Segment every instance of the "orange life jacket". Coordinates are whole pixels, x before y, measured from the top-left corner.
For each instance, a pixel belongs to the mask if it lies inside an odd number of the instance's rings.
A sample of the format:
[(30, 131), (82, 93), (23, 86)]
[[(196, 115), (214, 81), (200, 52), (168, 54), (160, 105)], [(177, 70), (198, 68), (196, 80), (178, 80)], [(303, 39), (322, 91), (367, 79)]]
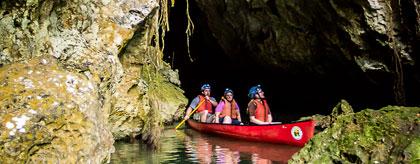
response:
[(261, 101), (253, 100), (254, 104), (256, 104), (255, 118), (262, 121), (267, 122), (268, 120), (268, 115), (270, 112), (270, 108), (269, 108), (267, 103), (265, 99)]
[(201, 104), (202, 105), (198, 107), (197, 112), (202, 112), (200, 111), (208, 110), (208, 113), (212, 113), (212, 106), (211, 102), (207, 101), (204, 96), (200, 95), (199, 96), (199, 102), (205, 101)]
[(238, 107), (237, 109), (236, 101), (234, 100), (231, 101), (233, 102), (230, 102), (223, 98), (224, 102), (225, 103), (222, 111), (219, 116), (221, 118), (226, 117), (224, 116), (228, 116), (232, 118), (233, 119), (239, 118), (238, 117), (238, 112), (237, 114)]

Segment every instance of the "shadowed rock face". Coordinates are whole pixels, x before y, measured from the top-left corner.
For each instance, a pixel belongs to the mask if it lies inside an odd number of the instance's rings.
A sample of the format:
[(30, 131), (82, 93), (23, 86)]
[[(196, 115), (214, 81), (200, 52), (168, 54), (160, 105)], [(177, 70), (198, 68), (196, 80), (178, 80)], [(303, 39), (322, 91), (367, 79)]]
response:
[[(415, 40), (419, 37), (418, 4), (414, 1), (408, 1), (399, 3), (368, 0), (354, 1), (339, 1), (317, 2), (272, 0), (262, 1), (246, 0), (236, 1), (226, 1), (218, 0), (210, 2), (199, 0), (195, 0), (208, 22), (208, 26), (219, 44), (227, 54), (237, 58), (240, 53), (250, 51), (250, 53), (240, 54), (257, 60), (261, 64), (299, 71), (307, 71), (320, 74), (329, 72), (323, 60), (329, 61), (356, 62), (362, 70), (387, 71), (393, 70), (388, 60), (392, 56), (386, 56), (385, 52), (390, 55), (390, 50), (397, 49), (402, 61), (408, 64), (414, 64), (412, 58), (415, 54)], [(320, 68), (313, 67), (320, 64)], [(340, 63), (332, 63), (338, 66)], [(394, 41), (398, 44), (393, 45)]]
[[(0, 147), (2, 161), (11, 162), (15, 158), (21, 161), (32, 160), (37, 163), (46, 161), (54, 163), (58, 161), (68, 163), (98, 163), (105, 160), (109, 153), (113, 151), (112, 140), (141, 134), (145, 140), (158, 139), (164, 123), (173, 121), (180, 118), (186, 102), (183, 91), (178, 88), (180, 84), (177, 73), (162, 61), (160, 35), (157, 29), (160, 23), (159, 19), (165, 8), (159, 9), (159, 0), (134, 0), (122, 1), (108, 0), (96, 1), (82, 0), (73, 2), (48, 0), (38, 1), (7, 1), (0, 1), (0, 63), (2, 84), (0, 100), (2, 110), (0, 115), (2, 122), (0, 143), (7, 146)], [(65, 80), (69, 76), (73, 77), (82, 85), (92, 86), (82, 88)], [(88, 95), (66, 93), (69, 90), (87, 89)], [(36, 74), (36, 63), (43, 63), (43, 59), (48, 60), (47, 65), (40, 67), (40, 75)], [(17, 128), (16, 119), (25, 121), (30, 124), (21, 125)], [(29, 136), (20, 131), (23, 127), (25, 132), (30, 132)], [(35, 133), (38, 129), (42, 130), (37, 137)], [(42, 153), (51, 158), (41, 158)], [(63, 158), (64, 154), (68, 154), (69, 158)], [(34, 110), (37, 114), (27, 113)], [(14, 85), (21, 88), (13, 89)], [(36, 96), (42, 96), (39, 101)]]
[[(384, 93), (374, 94), (370, 97), (379, 97), (383, 95), (390, 95), (378, 101), (388, 101), (384, 104), (417, 104), (418, 94), (413, 91), (419, 89), (420, 79), (417, 61), (419, 57), (418, 41), (420, 37), (420, 10), (419, 4), (416, 0), (398, 1), (383, 1), (369, 0), (347, 1), (299, 1), (267, 0), (263, 1), (253, 0), (242, 0), (230, 1), (218, 0), (212, 1), (194, 0), (199, 9), (196, 14), (199, 19), (198, 24), (204, 24), (208, 29), (199, 29), (209, 37), (214, 39), (218, 47), (224, 51), (224, 57), (235, 61), (233, 65), (246, 65), (263, 68), (277, 73), (280, 78), (285, 77), (284, 72), (293, 76), (301, 76), (303, 80), (319, 81), (325, 81), (325, 89), (332, 88), (339, 91), (342, 87), (339, 83), (359, 91), (344, 90), (340, 96), (347, 97), (363, 96), (372, 92), (365, 88), (376, 88)], [(364, 100), (355, 101), (359, 103)], [(217, 51), (212, 54), (216, 55)]]

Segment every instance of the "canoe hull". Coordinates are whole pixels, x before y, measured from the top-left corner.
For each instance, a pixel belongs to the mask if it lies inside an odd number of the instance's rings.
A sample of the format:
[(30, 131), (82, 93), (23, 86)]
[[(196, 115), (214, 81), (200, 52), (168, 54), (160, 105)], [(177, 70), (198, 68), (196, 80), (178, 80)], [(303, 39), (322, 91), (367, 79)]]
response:
[(313, 137), (315, 126), (315, 121), (312, 120), (285, 124), (261, 125), (230, 125), (224, 124), (206, 123), (202, 123), (189, 119), (188, 122), (191, 128), (204, 133), (210, 133), (236, 138), (252, 141), (264, 142), (285, 144), (299, 146), (303, 146)]

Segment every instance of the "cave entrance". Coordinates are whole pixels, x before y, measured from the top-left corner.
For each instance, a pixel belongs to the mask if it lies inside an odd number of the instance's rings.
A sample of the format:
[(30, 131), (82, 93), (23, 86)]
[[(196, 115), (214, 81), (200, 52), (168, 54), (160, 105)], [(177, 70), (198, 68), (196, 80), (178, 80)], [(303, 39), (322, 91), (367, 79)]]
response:
[[(222, 49), (220, 45), (214, 37), (207, 24), (206, 16), (200, 11), (193, 1), (190, 1), (190, 15), (195, 27), (193, 35), (190, 38), (190, 54), (188, 51), (185, 32), (187, 25), (187, 19), (185, 14), (186, 8), (186, 1), (177, 1), (175, 7), (171, 8), (169, 20), (171, 30), (166, 33), (165, 40), (164, 60), (172, 65), (172, 69), (178, 69), (181, 83), (181, 87), (185, 92), (186, 97), (191, 101), (200, 91), (201, 84), (208, 83), (212, 86), (212, 96), (219, 101), (225, 88), (231, 88), (234, 92), (235, 98), (240, 106), (243, 118), (247, 119), (246, 110), (249, 99), (247, 96), (249, 88), (260, 83), (264, 91), (273, 114), (274, 120), (284, 122), (296, 120), (301, 117), (316, 114), (330, 114), (333, 107), (342, 99), (348, 100), (356, 112), (367, 107), (376, 109), (392, 103), (392, 88), (388, 87), (391, 84), (384, 83), (379, 85), (371, 82), (367, 76), (353, 63), (348, 64), (341, 70), (334, 70), (338, 67), (341, 68), (340, 63), (332, 66), (329, 73), (325, 76), (320, 76), (309, 73), (299, 73), (266, 66), (253, 61), (249, 57), (253, 55), (246, 52), (243, 54), (230, 55)], [(241, 56), (236, 58), (230, 56)]]
[[(181, 87), (185, 92), (186, 96), (190, 102), (196, 95), (200, 93), (200, 88), (203, 83), (209, 83), (212, 88), (212, 96), (219, 101), (225, 88), (231, 88), (234, 92), (235, 98), (240, 106), (243, 119), (247, 120), (246, 113), (246, 107), (249, 101), (247, 96), (249, 88), (255, 85), (260, 84), (264, 90), (273, 114), (274, 121), (290, 121), (295, 120), (302, 116), (308, 116), (317, 113), (322, 113), (322, 109), (332, 109), (325, 102), (319, 101), (320, 97), (313, 97), (304, 95), (309, 89), (311, 93), (317, 92), (312, 85), (307, 85), (307, 79), (300, 79), (294, 76), (284, 72), (280, 72), (255, 63), (248, 59), (233, 59), (226, 54), (212, 36), (203, 16), (199, 9), (195, 6), (193, 1), (190, 1), (190, 14), (195, 26), (194, 32), (190, 39), (190, 54), (188, 54), (185, 31), (187, 24), (185, 13), (185, 1), (177, 1), (175, 7), (171, 8), (170, 22), (171, 30), (166, 34), (165, 41), (164, 61), (169, 62), (174, 69), (178, 69), (181, 82)], [(324, 114), (329, 114), (330, 111), (325, 110)], [(339, 101), (331, 102), (330, 105)], [(299, 87), (303, 85), (308, 87)], [(317, 108), (319, 110), (312, 110)]]

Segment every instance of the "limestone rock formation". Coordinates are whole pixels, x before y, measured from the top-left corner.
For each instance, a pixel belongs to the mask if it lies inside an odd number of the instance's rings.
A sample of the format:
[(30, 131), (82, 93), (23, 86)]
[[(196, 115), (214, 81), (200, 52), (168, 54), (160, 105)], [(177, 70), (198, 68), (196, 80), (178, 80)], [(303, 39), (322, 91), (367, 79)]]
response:
[[(159, 47), (159, 43), (155, 42), (155, 38), (158, 37), (158, 27), (153, 25), (158, 24), (159, 19), (159, 15), (155, 14), (150, 16), (148, 20), (144, 22), (144, 26), (139, 28), (137, 33), (130, 41), (125, 48), (124, 52), (119, 58), (125, 71), (121, 81), (117, 83), (115, 92), (112, 98), (113, 109), (110, 115), (110, 120), (113, 124), (112, 131), (116, 138), (122, 138), (126, 136), (135, 136), (141, 134), (146, 138), (152, 139), (152, 142), (156, 142), (161, 132), (164, 123), (170, 123), (181, 117), (188, 99), (183, 96), (183, 91), (177, 87), (180, 83), (176, 72), (172, 70), (168, 64), (162, 61), (163, 54)], [(152, 44), (148, 43), (152, 40)], [(152, 111), (157, 110), (158, 112)]]
[(367, 109), (357, 113), (351, 113), (339, 115), (334, 123), (328, 128), (322, 132), (316, 135), (296, 154), (288, 161), (291, 163), (396, 163), (400, 162), (407, 163), (419, 163), (420, 141), (420, 116), (419, 118), (420, 108), (416, 107), (407, 107), (389, 106), (378, 110)]
[(1, 120), (0, 133), (0, 159), (1, 163), (22, 163), (26, 162), (41, 163), (59, 162), (64, 163), (98, 163), (105, 162), (113, 151), (113, 145), (114, 141), (107, 122), (105, 113), (102, 108), (99, 100), (98, 87), (83, 75), (66, 71), (58, 64), (55, 58), (42, 57), (26, 61), (23, 63), (17, 63), (0, 68), (0, 116)]
[[(1, 90), (5, 93), (0, 96), (2, 106), (1, 120), (5, 120), (0, 128), (3, 136), (0, 140), (2, 144), (0, 158), (5, 162), (10, 162), (15, 158), (21, 161), (33, 160), (41, 163), (44, 159), (39, 156), (45, 154), (52, 157), (44, 160), (53, 163), (63, 161), (70, 163), (98, 163), (105, 160), (108, 154), (113, 151), (112, 143), (114, 139), (143, 134), (143, 139), (158, 139), (164, 122), (170, 122), (180, 118), (186, 102), (183, 91), (178, 88), (180, 83), (176, 71), (171, 70), (170, 66), (162, 61), (162, 51), (160, 27), (166, 31), (167, 23), (165, 18), (167, 1), (149, 0), (130, 0), (124, 1), (110, 0), (92, 1), (88, 0), (70, 1), (55, 1), (51, 0), (39, 1), (13, 1), (7, 0), (0, 3), (0, 68), (4, 70), (1, 77), (3, 82)], [(23, 127), (17, 128), (16, 119), (30, 122), (22, 131), (31, 132), (29, 137), (18, 131)], [(39, 68), (27, 65), (45, 59), (48, 64)], [(83, 93), (66, 94), (66, 88), (75, 92), (81, 88)], [(35, 69), (40, 69), (43, 76), (37, 75)], [(42, 130), (37, 137), (34, 133), (37, 129)], [(24, 85), (17, 90), (9, 87)], [(22, 75), (21, 79), (8, 72)], [(45, 75), (42, 71), (51, 72), (53, 75)], [(67, 77), (72, 77), (69, 82), (65, 81)], [(73, 85), (74, 79), (80, 83)], [(34, 110), (37, 114), (27, 113)], [(52, 61), (57, 64), (47, 65)], [(30, 140), (35, 142), (31, 147)], [(51, 85), (41, 86), (47, 83)], [(62, 140), (68, 135), (68, 139)], [(37, 96), (43, 98), (38, 100)], [(29, 89), (24, 87), (34, 87)]]

